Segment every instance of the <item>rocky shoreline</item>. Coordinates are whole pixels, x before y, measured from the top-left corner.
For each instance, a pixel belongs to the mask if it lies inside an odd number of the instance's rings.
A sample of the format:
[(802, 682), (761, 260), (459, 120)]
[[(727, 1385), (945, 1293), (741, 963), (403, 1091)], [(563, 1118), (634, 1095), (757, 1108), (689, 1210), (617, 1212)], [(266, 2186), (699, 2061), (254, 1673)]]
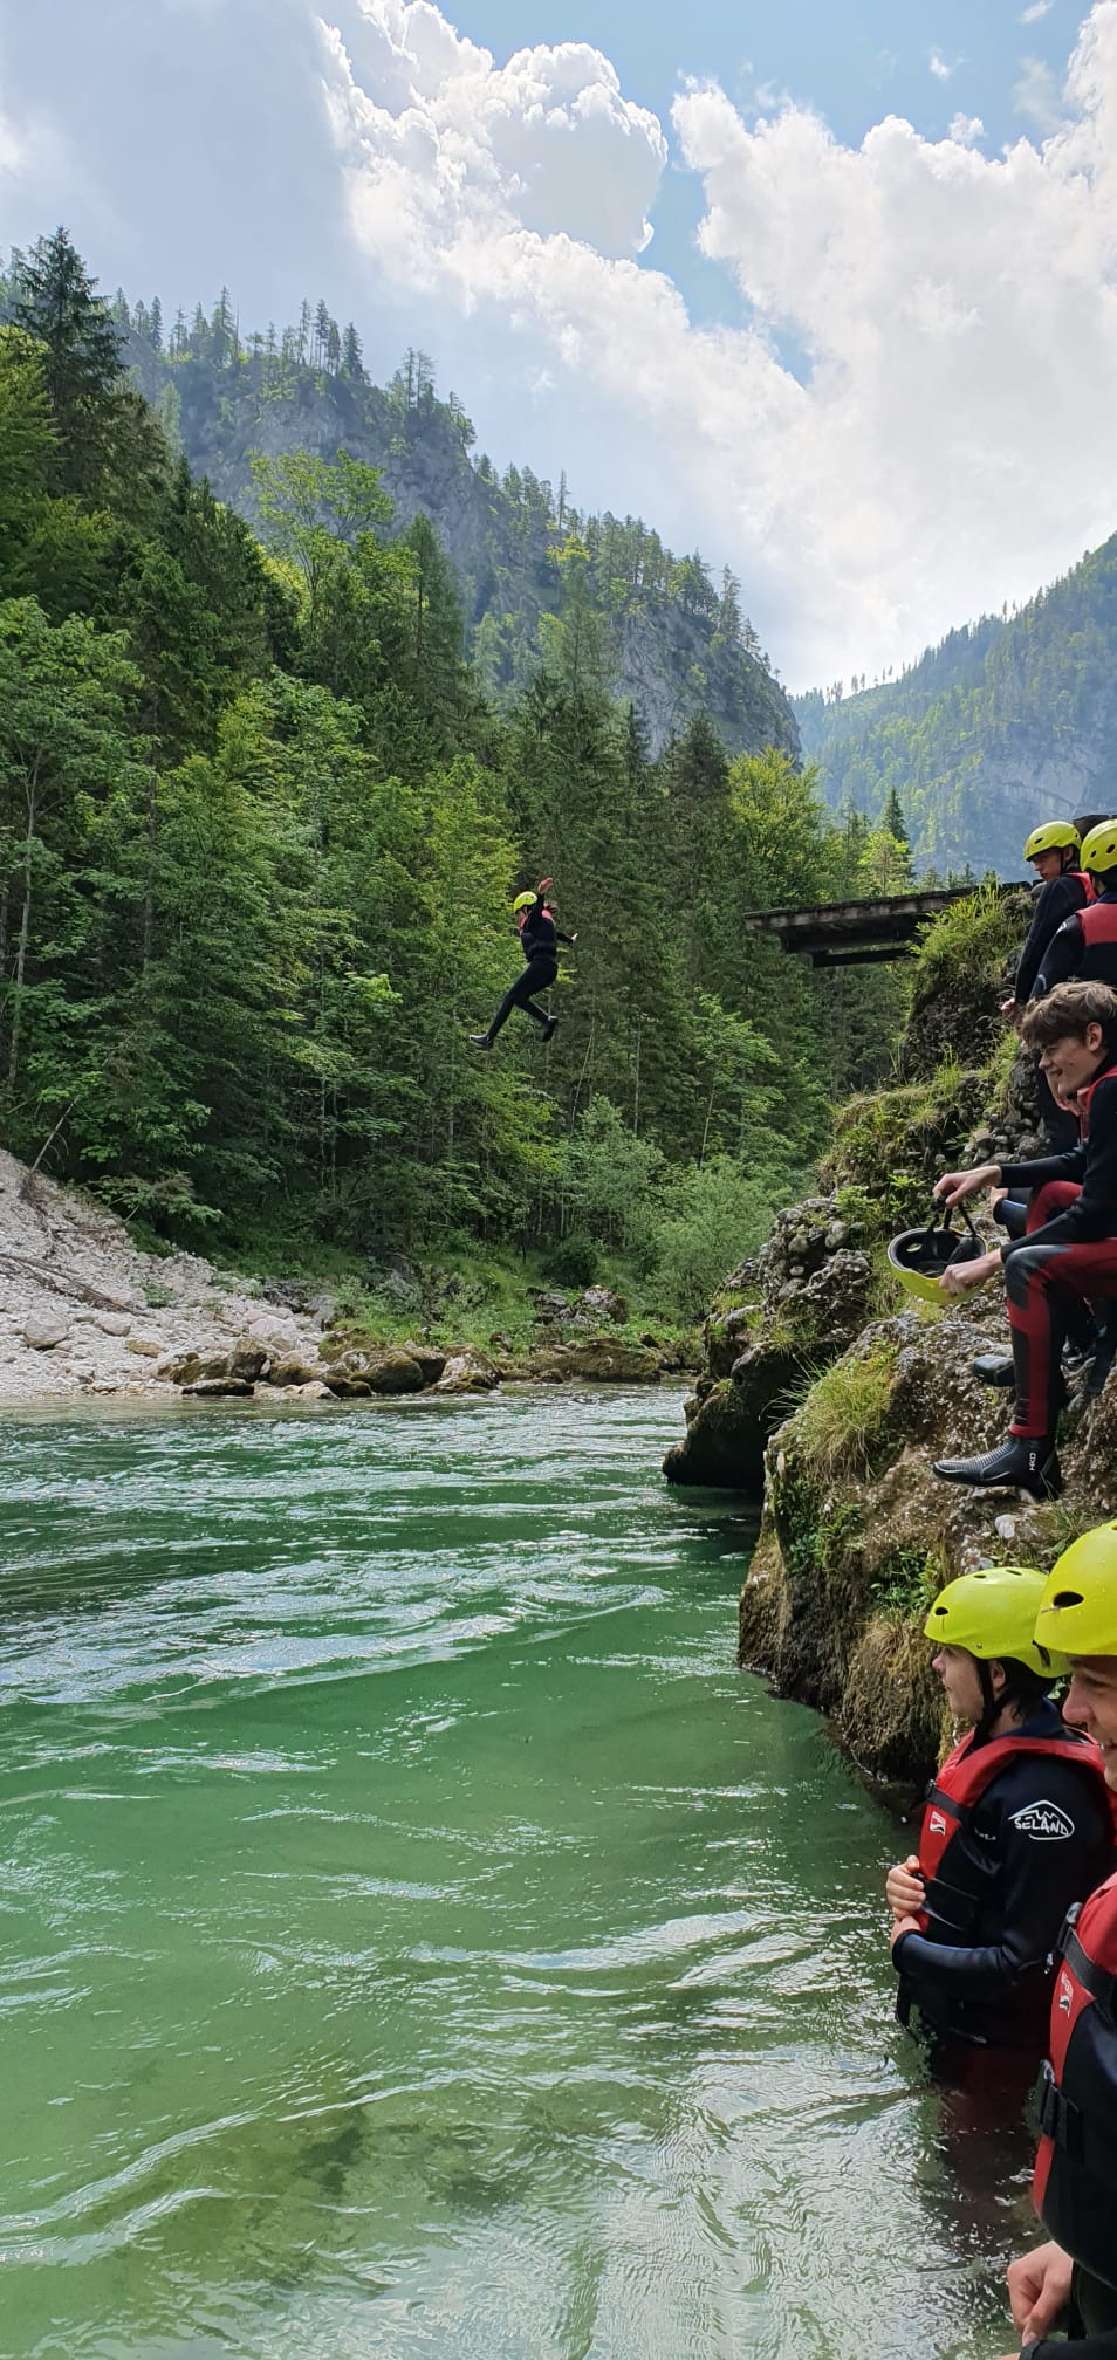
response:
[(488, 1393), (505, 1384), (649, 1385), (683, 1372), (681, 1356), (649, 1335), (636, 1343), (615, 1331), (626, 1307), (604, 1287), (535, 1297), (532, 1345), (522, 1352), (498, 1335), (487, 1349), (409, 1337), (398, 1345), (375, 1344), (340, 1314), (336, 1295), (299, 1282), (235, 1280), (202, 1257), (182, 1252), (160, 1258), (140, 1251), (120, 1219), (74, 1190), (60, 1188), (0, 1150), (0, 1408), (91, 1398), (288, 1401), (305, 1403)]

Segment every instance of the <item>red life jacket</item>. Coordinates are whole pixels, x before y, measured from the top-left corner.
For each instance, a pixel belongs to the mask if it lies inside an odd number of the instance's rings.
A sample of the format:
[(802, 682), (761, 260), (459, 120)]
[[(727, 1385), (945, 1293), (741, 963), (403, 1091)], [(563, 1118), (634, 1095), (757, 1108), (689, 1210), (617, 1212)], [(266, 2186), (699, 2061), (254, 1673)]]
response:
[(1068, 1731), (1034, 1739), (1008, 1734), (973, 1749), (972, 1733), (962, 1740), (941, 1768), (928, 1794), (918, 1845), (918, 1858), (929, 1906), (919, 1914), (922, 1931), (929, 1932), (937, 1915), (953, 1927), (958, 1921), (951, 1913), (952, 1900), (965, 1888), (952, 1886), (943, 1869), (955, 1840), (966, 1831), (978, 1802), (998, 1774), (1025, 1754), (1070, 1762), (1094, 1776), (1104, 1792), (1106, 1810), (1117, 1830), (1114, 1799), (1105, 1783), (1101, 1751), (1092, 1740)]
[[(1091, 1105), (1094, 1093), (1103, 1082), (1117, 1077), (1117, 1063), (1105, 1066), (1095, 1077), (1093, 1081), (1077, 1093), (1077, 1108), (1081, 1139), (1084, 1143), (1089, 1138)], [(1114, 904), (1114, 914), (1117, 918), (1117, 904)]]
[(1085, 901), (1087, 905), (1093, 904), (1097, 897), (1097, 890), (1096, 883), (1091, 873), (1077, 870), (1070, 870), (1067, 874), (1083, 888)]
[(1070, 1911), (1060, 1939), (1049, 2031), (1050, 2061), (1044, 2066), (1040, 2112), (1041, 2135), (1033, 2189), (1036, 2208), (1052, 2236), (1090, 2273), (1113, 2287), (1117, 2283), (1117, 1874), (1101, 1885), (1085, 1902)]
[(1083, 944), (1082, 954), (1073, 980), (1104, 982), (1112, 988), (1117, 987), (1117, 898), (1093, 902), (1075, 913)]

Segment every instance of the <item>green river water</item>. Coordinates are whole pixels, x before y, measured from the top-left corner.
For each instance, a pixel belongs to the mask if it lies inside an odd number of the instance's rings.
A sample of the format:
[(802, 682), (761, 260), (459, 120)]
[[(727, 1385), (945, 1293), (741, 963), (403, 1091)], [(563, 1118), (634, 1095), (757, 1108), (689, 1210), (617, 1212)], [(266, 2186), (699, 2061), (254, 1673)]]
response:
[(7, 1417), (0, 1438), (3, 1507), (0, 2260), (0, 2351), (16, 2360), (349, 2360), (368, 2353), (478, 2360), (893, 2360), (924, 2353), (984, 2360), (1007, 2349), (996, 2271), (1019, 2235), (1020, 2189), (1003, 2190), (979, 2227), (965, 2208), (915, 2053), (893, 2023), (880, 1882), (898, 1836), (811, 1716), (734, 1669), (735, 1603), (750, 1531), (733, 1502), (665, 1488), (657, 1464), (680, 1419), (677, 1396), (561, 1394), (378, 1410)]

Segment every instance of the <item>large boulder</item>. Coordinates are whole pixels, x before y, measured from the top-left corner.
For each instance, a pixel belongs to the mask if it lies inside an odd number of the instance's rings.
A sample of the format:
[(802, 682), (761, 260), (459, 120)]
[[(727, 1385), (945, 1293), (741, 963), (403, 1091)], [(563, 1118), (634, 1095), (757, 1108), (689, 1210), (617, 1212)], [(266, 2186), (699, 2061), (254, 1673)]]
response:
[(229, 1375), (246, 1379), (253, 1384), (262, 1374), (268, 1361), (268, 1349), (261, 1339), (253, 1335), (243, 1335), (234, 1343), (228, 1358)]
[(31, 1349), (44, 1352), (54, 1350), (67, 1340), (70, 1332), (68, 1318), (58, 1313), (37, 1313), (29, 1315), (24, 1324), (23, 1333), (24, 1341)]
[(269, 1360), (265, 1369), (266, 1380), (269, 1385), (286, 1390), (303, 1387), (321, 1381), (320, 1367), (309, 1363), (299, 1354), (279, 1353)]
[(494, 1390), (500, 1382), (499, 1370), (487, 1357), (474, 1351), (467, 1351), (450, 1356), (436, 1387), (438, 1393), (446, 1395), (466, 1395), (484, 1393)]
[(794, 1388), (802, 1382), (802, 1370), (794, 1352), (785, 1345), (751, 1344), (735, 1361), (731, 1377), (704, 1384), (685, 1405), (686, 1438), (667, 1452), (662, 1469), (669, 1481), (685, 1485), (707, 1485), (736, 1489), (758, 1497), (763, 1490), (765, 1449), (770, 1432), (785, 1413)]
[(608, 1336), (596, 1336), (571, 1342), (562, 1354), (571, 1379), (594, 1384), (644, 1385), (658, 1383), (660, 1372), (657, 1354), (643, 1346), (623, 1342)]
[(622, 1325), (627, 1317), (627, 1304), (622, 1296), (605, 1286), (597, 1285), (586, 1289), (578, 1299), (574, 1311), (574, 1326), (598, 1327), (603, 1320)]
[(224, 1354), (201, 1354), (192, 1350), (161, 1363), (156, 1373), (184, 1389), (229, 1375), (228, 1356)]
[(184, 1394), (197, 1398), (252, 1398), (254, 1385), (246, 1379), (227, 1375), (217, 1377), (205, 1378), (183, 1387)]
[(426, 1380), (418, 1362), (409, 1352), (385, 1347), (352, 1347), (327, 1367), (324, 1376), (332, 1389), (352, 1396), (359, 1394), (398, 1395), (423, 1391)]
[(409, 1338), (399, 1349), (420, 1369), (424, 1386), (436, 1385), (444, 1372), (448, 1355), (427, 1343), (416, 1342)]

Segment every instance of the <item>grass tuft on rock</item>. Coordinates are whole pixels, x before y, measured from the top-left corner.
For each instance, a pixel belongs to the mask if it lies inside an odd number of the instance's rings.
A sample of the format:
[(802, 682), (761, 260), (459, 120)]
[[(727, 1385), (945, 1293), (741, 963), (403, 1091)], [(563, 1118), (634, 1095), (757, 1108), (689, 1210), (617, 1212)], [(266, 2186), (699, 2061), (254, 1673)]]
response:
[(796, 1415), (797, 1438), (804, 1462), (817, 1477), (826, 1482), (840, 1473), (868, 1473), (890, 1409), (896, 1361), (891, 1347), (879, 1346), (864, 1354), (845, 1357), (815, 1380)]

